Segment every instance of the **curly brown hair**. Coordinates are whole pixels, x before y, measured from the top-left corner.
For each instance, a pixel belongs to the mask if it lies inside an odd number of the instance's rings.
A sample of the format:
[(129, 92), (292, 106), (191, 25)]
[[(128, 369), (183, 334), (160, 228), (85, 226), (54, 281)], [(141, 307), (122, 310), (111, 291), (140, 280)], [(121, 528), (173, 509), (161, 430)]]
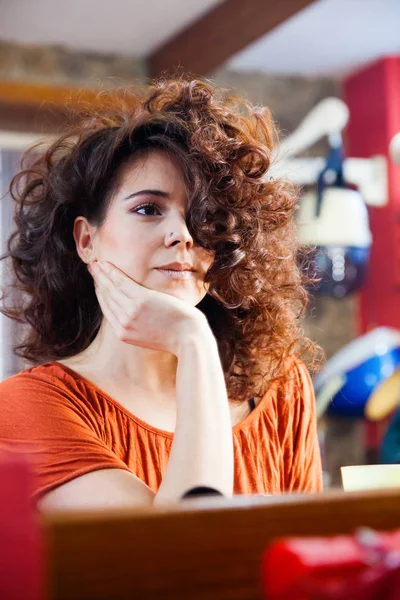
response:
[(268, 177), (273, 147), (279, 141), (270, 113), (203, 81), (181, 78), (172, 80), (160, 80), (147, 87), (101, 93), (96, 107), (85, 105), (76, 110), (64, 133), (48, 147), (40, 151), (37, 146), (24, 158), (21, 172), (14, 177), (10, 190), (16, 205), (15, 219), (16, 229), (9, 239), (6, 257), (10, 257), (23, 302), (1, 308), (4, 314), (29, 325), (24, 340), (15, 348), (16, 354), (34, 363), (70, 357), (84, 350), (96, 336), (102, 317), (91, 277), (77, 253), (73, 235), (73, 223), (80, 214), (99, 227), (104, 222), (109, 201), (118, 183), (122, 168), (139, 153), (162, 149), (174, 155), (181, 165), (188, 189), (188, 227), (196, 242), (215, 251), (215, 260), (206, 277), (210, 290), (198, 307), (207, 317), (217, 340), (230, 398), (238, 400), (262, 396), (273, 379), (282, 376), (288, 356), (303, 357), (309, 363), (314, 345), (303, 336), (300, 319), (307, 302), (302, 273), (296, 262), (298, 244), (294, 222), (297, 194), (287, 180)]

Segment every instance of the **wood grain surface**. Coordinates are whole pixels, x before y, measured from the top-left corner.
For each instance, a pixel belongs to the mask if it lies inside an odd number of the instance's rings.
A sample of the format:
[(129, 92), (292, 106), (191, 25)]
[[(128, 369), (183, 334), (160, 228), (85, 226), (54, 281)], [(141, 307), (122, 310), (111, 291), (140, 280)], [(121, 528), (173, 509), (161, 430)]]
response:
[(274, 538), (290, 535), (328, 535), (352, 532), (361, 525), (383, 530), (400, 527), (400, 490), (364, 493), (352, 493), (332, 492), (313, 496), (297, 495), (274, 497), (237, 497), (230, 501), (218, 499), (194, 500), (180, 506), (140, 508), (131, 511), (85, 514), (54, 514), (43, 519), (47, 542), (50, 591), (50, 598), (56, 600), (119, 600), (133, 598), (140, 600), (154, 599), (173, 600), (258, 600), (262, 598), (259, 580), (260, 558), (268, 543)]

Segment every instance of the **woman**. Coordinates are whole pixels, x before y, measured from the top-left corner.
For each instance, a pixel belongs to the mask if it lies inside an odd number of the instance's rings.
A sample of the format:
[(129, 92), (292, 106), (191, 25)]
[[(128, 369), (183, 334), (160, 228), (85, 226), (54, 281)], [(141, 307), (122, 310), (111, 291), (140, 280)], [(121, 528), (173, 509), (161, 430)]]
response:
[(42, 509), (114, 507), (177, 500), (194, 489), (213, 490), (222, 494), (321, 490), (321, 471), (311, 381), (300, 354), (313, 346), (302, 337), (299, 321), (306, 299), (295, 257), (297, 248), (293, 220), (296, 198), (288, 183), (267, 176), (276, 133), (269, 112), (255, 109), (243, 100), (230, 99), (203, 81), (161, 81), (135, 94), (103, 97), (98, 109), (89, 108), (76, 117), (69, 130), (13, 179), (11, 192), (17, 204), (16, 229), (9, 242), (9, 252), (24, 302), (3, 311), (27, 324), (26, 336), (16, 352), (35, 365), (0, 384), (0, 438), (3, 448), (27, 447), (33, 455), (37, 497)]

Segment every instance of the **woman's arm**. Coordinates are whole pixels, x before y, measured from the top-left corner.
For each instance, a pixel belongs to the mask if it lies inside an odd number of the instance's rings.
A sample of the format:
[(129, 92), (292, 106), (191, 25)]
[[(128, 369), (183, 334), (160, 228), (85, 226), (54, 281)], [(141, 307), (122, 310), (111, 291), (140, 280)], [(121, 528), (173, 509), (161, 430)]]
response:
[[(227, 394), (216, 341), (204, 315), (199, 311), (170, 296), (142, 288), (116, 269), (100, 273), (96, 277), (97, 293), (103, 312), (121, 341), (173, 353), (178, 359), (176, 396), (177, 408), (176, 429), (167, 468), (159, 490), (156, 495), (134, 475), (121, 469), (102, 469), (97, 472), (83, 475), (49, 493), (41, 503), (42, 509), (83, 507), (126, 506), (179, 500), (190, 489), (197, 486), (213, 488), (226, 495), (231, 495), (233, 490), (233, 450), (232, 431)], [(155, 323), (154, 314), (159, 314), (159, 319)], [(113, 311), (112, 307), (117, 305), (119, 310)], [(161, 320), (163, 328), (158, 327)]]
[(130, 472), (117, 468), (104, 468), (79, 476), (47, 493), (39, 503), (39, 508), (45, 512), (63, 509), (70, 510), (87, 510), (136, 506), (179, 500), (190, 488), (201, 486), (211, 487), (228, 496), (233, 492), (233, 455), (232, 432), (225, 384), (215, 339), (203, 315), (185, 336), (177, 351), (178, 361), (177, 384), (177, 414), (176, 429), (166, 473), (157, 495), (143, 482)]
[(178, 360), (177, 383), (177, 416), (175, 436), (166, 473), (156, 498), (156, 502), (179, 499), (189, 489), (196, 486), (205, 486), (214, 488), (226, 495), (231, 495), (233, 490), (233, 451), (232, 432), (226, 388), (216, 341), (204, 317), (203, 315), (192, 331), (184, 336), (177, 353)]

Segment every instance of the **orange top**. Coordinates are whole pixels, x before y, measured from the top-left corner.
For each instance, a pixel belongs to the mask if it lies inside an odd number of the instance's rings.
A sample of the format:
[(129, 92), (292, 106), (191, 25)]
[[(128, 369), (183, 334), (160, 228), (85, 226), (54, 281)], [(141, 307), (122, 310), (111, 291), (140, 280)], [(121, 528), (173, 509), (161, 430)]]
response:
[[(39, 497), (60, 485), (89, 472), (106, 468), (120, 468), (132, 472), (156, 492), (165, 472), (174, 434), (153, 427), (140, 420), (95, 385), (60, 363), (50, 362), (24, 371), (0, 383), (0, 448), (27, 450), (33, 455), (33, 464), (36, 480), (36, 496)], [(235, 493), (278, 493), (284, 491), (318, 491), (322, 488), (321, 463), (317, 437), (313, 388), (307, 371), (301, 363), (295, 363), (285, 381), (274, 383), (253, 411), (240, 423), (233, 427), (235, 462)]]

